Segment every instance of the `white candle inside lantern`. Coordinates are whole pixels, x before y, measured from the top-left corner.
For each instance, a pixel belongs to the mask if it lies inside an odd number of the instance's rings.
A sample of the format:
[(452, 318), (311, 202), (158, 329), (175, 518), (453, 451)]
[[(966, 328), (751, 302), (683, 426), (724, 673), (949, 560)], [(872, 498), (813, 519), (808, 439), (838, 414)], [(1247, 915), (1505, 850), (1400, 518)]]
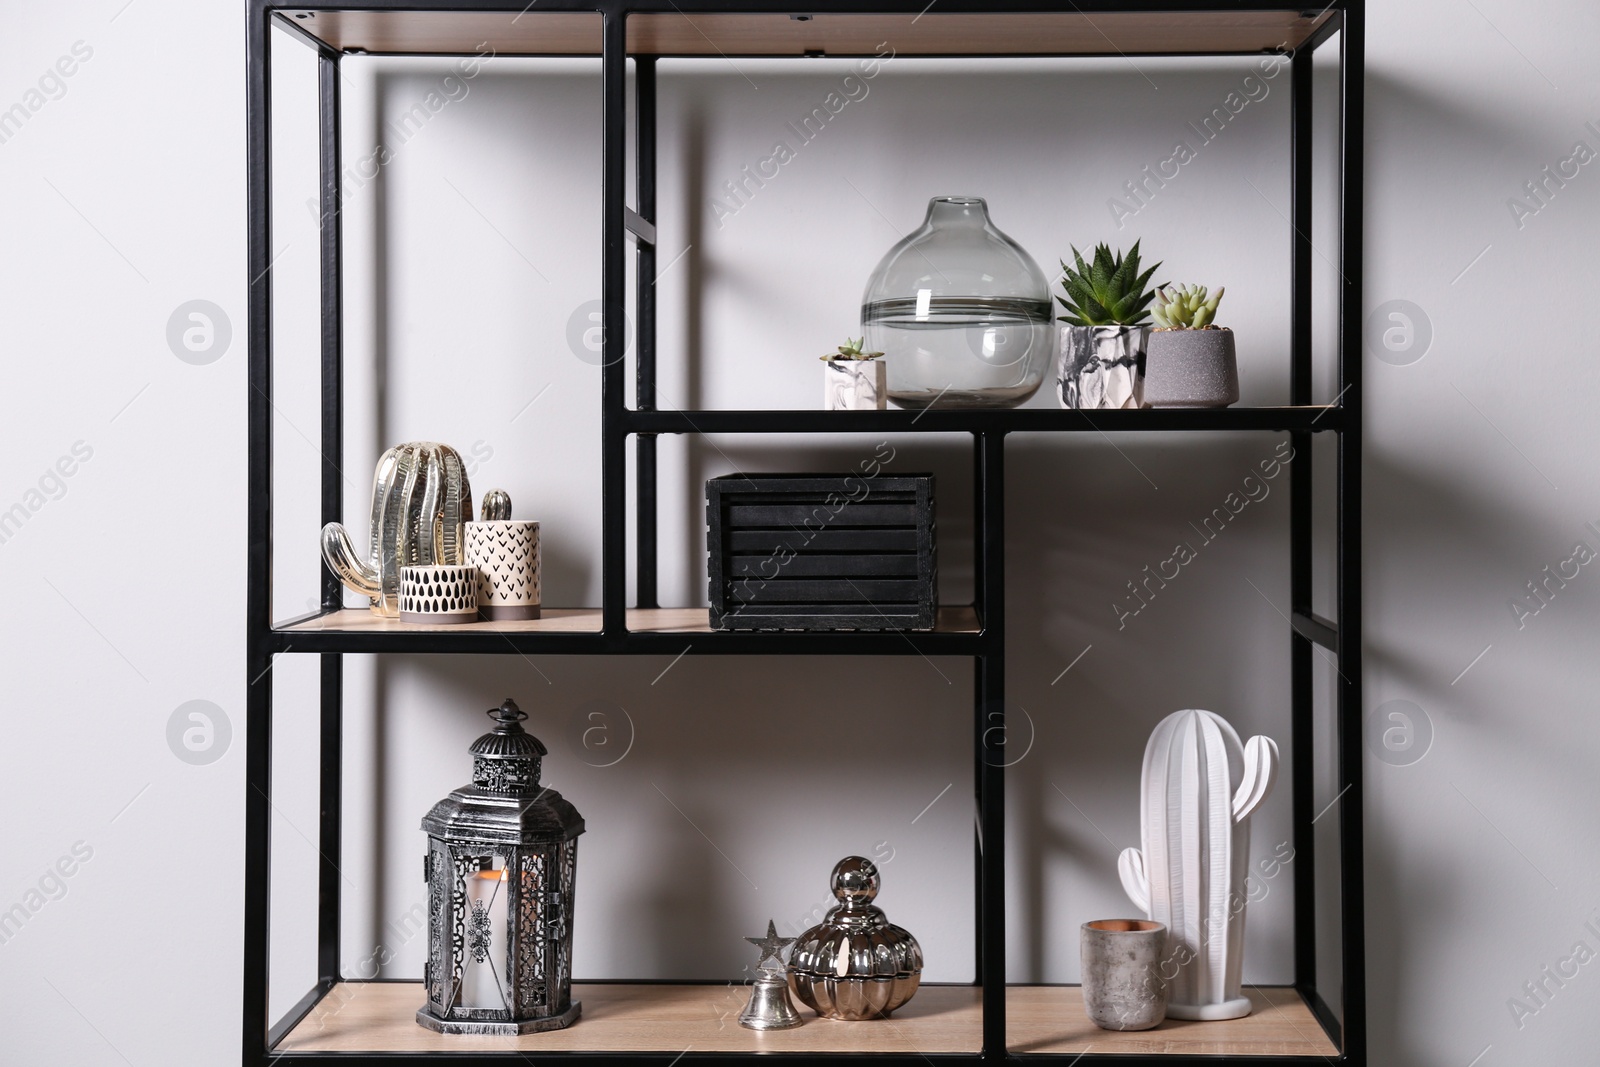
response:
[(506, 958), (507, 935), (507, 900), (509, 893), (508, 870), (479, 870), (467, 876), (465, 889), (466, 903), (462, 981), (458, 1005), (463, 1008), (510, 1011)]

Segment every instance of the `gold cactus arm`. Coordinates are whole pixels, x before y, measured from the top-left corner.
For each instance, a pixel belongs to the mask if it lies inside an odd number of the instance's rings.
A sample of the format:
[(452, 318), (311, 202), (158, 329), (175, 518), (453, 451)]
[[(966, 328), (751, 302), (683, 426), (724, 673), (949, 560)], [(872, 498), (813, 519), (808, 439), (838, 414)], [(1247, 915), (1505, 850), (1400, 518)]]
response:
[(322, 555), (329, 568), (348, 589), (372, 597), (378, 597), (380, 589), (379, 572), (368, 562), (360, 559), (343, 523), (331, 522), (323, 526), (321, 538)]
[(1149, 896), (1149, 881), (1143, 852), (1138, 848), (1129, 847), (1120, 854), (1118, 862), (1118, 871), (1122, 886), (1129, 899), (1139, 911), (1148, 914), (1150, 909)]
[(1275, 741), (1262, 735), (1250, 737), (1244, 748), (1244, 761), (1241, 783), (1233, 798), (1232, 807), (1233, 821), (1237, 823), (1247, 819), (1270, 794), (1275, 782), (1280, 753)]

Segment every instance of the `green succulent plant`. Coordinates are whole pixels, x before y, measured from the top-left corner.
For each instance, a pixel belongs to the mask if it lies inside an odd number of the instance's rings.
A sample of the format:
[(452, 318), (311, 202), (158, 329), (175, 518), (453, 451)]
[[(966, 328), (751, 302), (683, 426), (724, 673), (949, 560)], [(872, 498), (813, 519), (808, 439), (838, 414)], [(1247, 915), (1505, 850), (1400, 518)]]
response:
[(1075, 269), (1063, 261), (1061, 283), (1067, 295), (1056, 299), (1068, 313), (1060, 317), (1060, 321), (1079, 326), (1116, 325), (1136, 325), (1150, 314), (1148, 307), (1156, 293), (1146, 287), (1159, 262), (1140, 274), (1139, 244), (1137, 240), (1125, 255), (1119, 252), (1114, 259), (1107, 244), (1096, 246), (1092, 263), (1087, 263), (1074, 246)]
[(847, 339), (846, 343), (839, 346), (836, 352), (827, 354), (819, 358), (825, 361), (843, 360), (860, 361), (875, 359), (884, 355), (881, 351), (868, 352), (863, 350), (864, 336), (859, 339)]
[(1207, 287), (1195, 285), (1176, 285), (1157, 289), (1153, 317), (1158, 326), (1171, 329), (1195, 329), (1212, 328), (1216, 311), (1226, 288), (1220, 287), (1208, 295)]

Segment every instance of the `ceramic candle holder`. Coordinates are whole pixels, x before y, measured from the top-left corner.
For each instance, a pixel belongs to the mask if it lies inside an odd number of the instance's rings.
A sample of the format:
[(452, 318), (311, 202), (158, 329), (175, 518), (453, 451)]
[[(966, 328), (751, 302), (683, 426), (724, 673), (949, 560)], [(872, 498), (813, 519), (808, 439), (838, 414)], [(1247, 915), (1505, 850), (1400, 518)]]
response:
[(1083, 999), (1088, 1018), (1099, 1028), (1117, 1031), (1148, 1030), (1160, 1024), (1167, 1015), (1167, 992), (1160, 971), (1166, 940), (1166, 926), (1159, 922), (1135, 919), (1096, 920), (1082, 925), (1080, 937)]
[(468, 564), (476, 571), (476, 605), (478, 617), (487, 620), (522, 620), (539, 618), (541, 601), (540, 549), (540, 525), (538, 521), (506, 520), (468, 522), (465, 527), (465, 552)]
[(399, 618), (402, 622), (433, 624), (458, 624), (476, 621), (477, 615), (475, 592), (477, 569), (467, 565), (417, 565), (400, 568)]

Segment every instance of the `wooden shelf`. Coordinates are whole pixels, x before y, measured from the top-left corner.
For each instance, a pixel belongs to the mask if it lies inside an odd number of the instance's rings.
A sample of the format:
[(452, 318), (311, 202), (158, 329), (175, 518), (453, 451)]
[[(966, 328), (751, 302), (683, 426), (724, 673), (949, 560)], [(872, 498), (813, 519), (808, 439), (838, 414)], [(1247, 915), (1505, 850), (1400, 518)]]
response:
[(362, 608), (346, 608), (341, 610), (282, 625), (277, 628), (284, 633), (349, 633), (386, 634), (419, 633), (599, 633), (601, 629), (601, 613), (599, 608), (543, 608), (538, 620), (479, 622), (447, 625), (411, 623), (381, 616)]
[[(282, 633), (541, 633), (596, 634), (602, 630), (601, 610), (597, 608), (545, 608), (538, 620), (481, 622), (446, 625), (409, 623), (376, 615), (367, 609), (347, 608), (334, 612), (279, 626)], [(628, 609), (627, 625), (630, 632), (677, 634), (723, 634), (728, 632), (711, 629), (707, 608)], [(934, 632), (976, 634), (980, 628), (975, 610), (970, 606), (942, 606), (938, 608)]]
[(565, 1030), (509, 1038), (441, 1035), (420, 1027), (413, 1019), (424, 998), (421, 984), (409, 982), (339, 983), (273, 1050), (278, 1053), (335, 1052), (685, 1052), (957, 1053), (978, 1051), (981, 1040), (981, 989), (969, 986), (924, 986), (910, 1003), (888, 1019), (851, 1023), (821, 1020), (802, 1008), (806, 1024), (791, 1030), (764, 1033), (743, 1029), (736, 1022), (749, 994), (744, 985), (611, 984), (574, 983), (574, 998), (582, 1002), (581, 1019)]
[[(291, 1029), (275, 1049), (277, 1053), (502, 1052), (743, 1053), (762, 1052), (959, 1054), (981, 1050), (981, 989), (973, 986), (924, 986), (910, 1003), (889, 1019), (858, 1023), (823, 1021), (802, 1008), (806, 1024), (789, 1031), (757, 1033), (738, 1026), (736, 1020), (746, 1001), (747, 987), (737, 984), (574, 983), (574, 997), (583, 1003), (581, 1019), (567, 1030), (509, 1038), (441, 1035), (417, 1026), (413, 1016), (424, 1000), (420, 982), (351, 982), (339, 984)], [(1245, 1019), (1205, 1023), (1169, 1020), (1151, 1031), (1120, 1033), (1098, 1029), (1086, 1018), (1079, 986), (1012, 986), (1007, 989), (1009, 1051), (1013, 1054), (1331, 1057), (1339, 1054), (1298, 994), (1289, 988), (1255, 987), (1248, 991), (1256, 1010)]]
[(935, 408), (922, 411), (892, 409), (880, 411), (767, 410), (626, 411), (623, 417), (628, 432), (662, 434), (765, 433), (967, 433), (987, 431), (1073, 433), (1245, 431), (1274, 431), (1337, 432), (1343, 428), (1344, 412), (1339, 406), (1308, 405), (1265, 407), (1126, 409), (1091, 410), (1042, 407), (1013, 409)]
[[(1293, 9), (1215, 13), (1097, 11), (1007, 14), (987, 13), (817, 14), (802, 22), (785, 13), (690, 13), (682, 10), (634, 13), (627, 21), (629, 54), (665, 56), (872, 56), (891, 46), (897, 56), (1026, 55), (1044, 56), (1250, 54), (1299, 48), (1333, 13), (1324, 10), (1307, 16)], [(602, 27), (598, 14), (573, 11), (378, 11), (302, 9), (285, 13), (282, 22), (335, 48), (378, 54), (486, 54), (491, 47), (496, 55), (600, 55)]]
[(684, 652), (754, 654), (972, 655), (979, 651), (984, 636), (976, 610), (971, 605), (939, 606), (933, 631), (723, 631), (710, 628), (707, 608), (628, 609), (625, 634), (603, 634), (599, 608), (545, 608), (539, 620), (480, 622), (453, 625), (408, 623), (378, 616), (364, 608), (349, 608), (278, 624), (270, 634), (272, 652), (536, 654), (679, 654)]
[(1254, 1006), (1253, 1014), (1238, 1020), (1207, 1022), (1168, 1020), (1152, 1030), (1137, 1032), (1102, 1031), (1087, 1019), (1080, 986), (1012, 986), (1007, 990), (1007, 1032), (1011, 1053), (1141, 1055), (1293, 1056), (1334, 1057), (1339, 1053), (1299, 994), (1289, 987), (1252, 987), (1246, 991)]

